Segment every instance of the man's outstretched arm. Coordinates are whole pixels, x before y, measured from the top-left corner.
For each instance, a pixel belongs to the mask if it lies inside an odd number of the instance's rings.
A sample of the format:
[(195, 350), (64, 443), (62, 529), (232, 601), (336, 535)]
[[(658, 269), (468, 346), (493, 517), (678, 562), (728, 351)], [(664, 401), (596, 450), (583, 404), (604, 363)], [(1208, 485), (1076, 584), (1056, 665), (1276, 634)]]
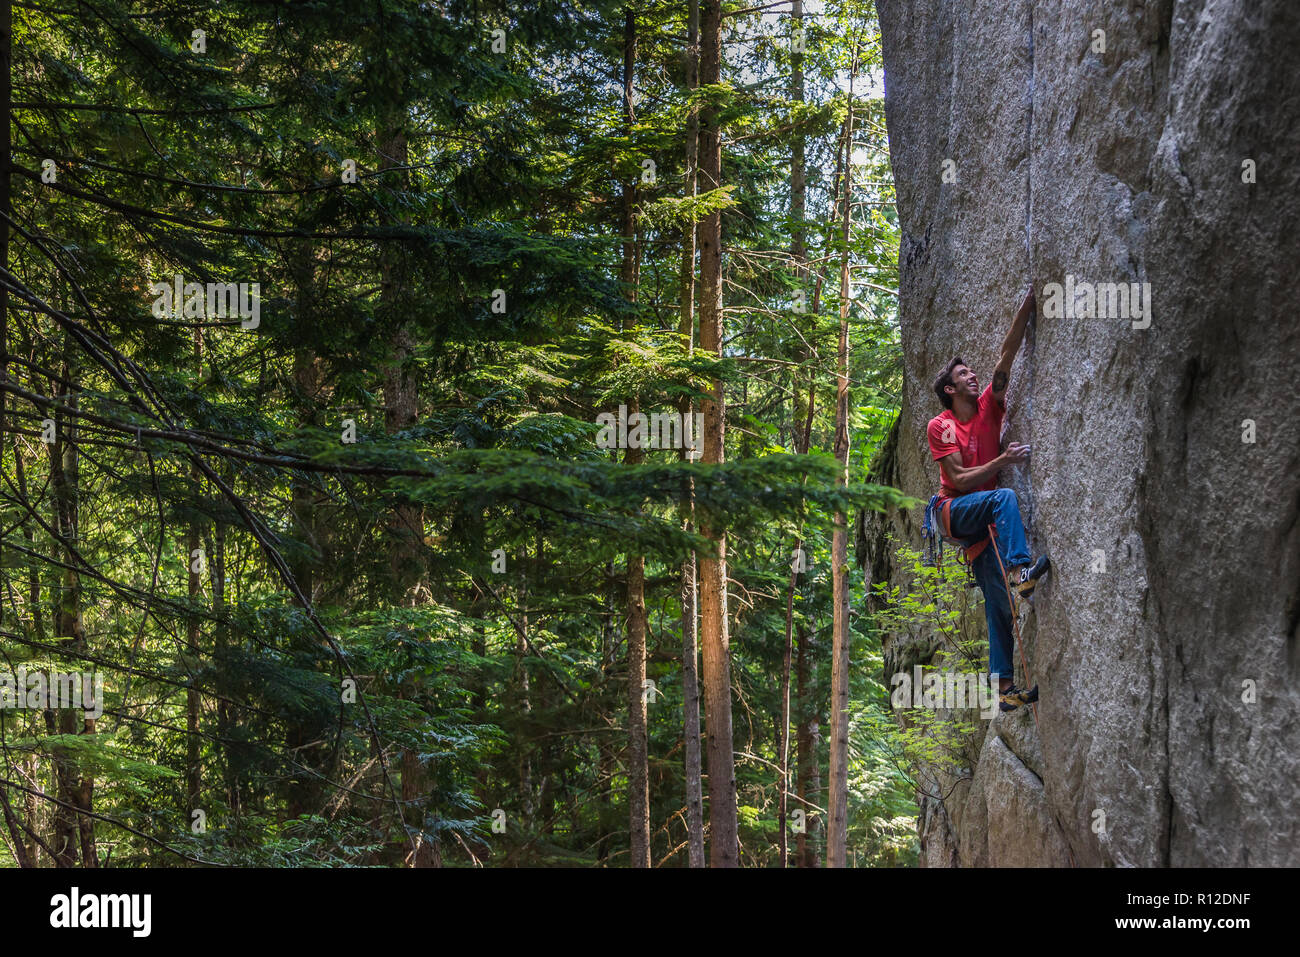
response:
[(1034, 291), (1031, 285), (1019, 308), (1002, 346), (999, 362), (994, 370), (992, 381), (992, 393), (999, 405), (1005, 407), (1005, 394), (1012, 365), (1022, 343), (1029, 317), (1033, 313), (1035, 305)]

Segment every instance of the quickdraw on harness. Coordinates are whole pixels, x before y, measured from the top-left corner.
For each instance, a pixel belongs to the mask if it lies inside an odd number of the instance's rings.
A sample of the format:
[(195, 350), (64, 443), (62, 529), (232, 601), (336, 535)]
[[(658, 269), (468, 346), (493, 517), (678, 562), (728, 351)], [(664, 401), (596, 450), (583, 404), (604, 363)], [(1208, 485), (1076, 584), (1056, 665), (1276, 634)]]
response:
[(951, 531), (951, 498), (941, 495), (933, 495), (925, 507), (922, 532), (925, 545), (925, 563), (932, 567), (942, 569), (944, 543), (954, 546), (958, 553), (958, 563), (965, 566), (968, 584), (973, 587), (977, 584), (973, 570), (974, 562), (989, 544), (995, 532), (992, 525), (988, 533), (973, 541), (956, 538)]

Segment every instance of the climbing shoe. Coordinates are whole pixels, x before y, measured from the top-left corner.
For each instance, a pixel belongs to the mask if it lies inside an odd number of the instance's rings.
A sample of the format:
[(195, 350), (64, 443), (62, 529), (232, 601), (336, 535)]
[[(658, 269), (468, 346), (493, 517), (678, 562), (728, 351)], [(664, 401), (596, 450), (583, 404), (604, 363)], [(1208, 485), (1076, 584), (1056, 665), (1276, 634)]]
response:
[(1005, 691), (1000, 693), (999, 700), (999, 709), (1004, 712), (1013, 711), (1023, 705), (1037, 702), (1039, 698), (1038, 688), (1037, 684), (1027, 691), (1022, 690), (1013, 684)]
[(1049, 557), (1045, 554), (1039, 557), (1032, 565), (1022, 567), (1017, 574), (1014, 570), (1008, 577), (1008, 583), (1013, 594), (1021, 598), (1027, 598), (1031, 597), (1039, 579), (1048, 572), (1050, 565)]

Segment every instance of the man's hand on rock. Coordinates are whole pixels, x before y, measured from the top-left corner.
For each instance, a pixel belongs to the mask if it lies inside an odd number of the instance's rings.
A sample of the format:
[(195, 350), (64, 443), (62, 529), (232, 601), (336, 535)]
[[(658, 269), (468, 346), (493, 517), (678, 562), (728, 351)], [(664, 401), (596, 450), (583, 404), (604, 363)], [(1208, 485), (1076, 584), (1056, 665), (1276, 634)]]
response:
[(1009, 443), (1003, 455), (1006, 465), (1019, 464), (1027, 461), (1030, 453), (1030, 446), (1016, 442)]

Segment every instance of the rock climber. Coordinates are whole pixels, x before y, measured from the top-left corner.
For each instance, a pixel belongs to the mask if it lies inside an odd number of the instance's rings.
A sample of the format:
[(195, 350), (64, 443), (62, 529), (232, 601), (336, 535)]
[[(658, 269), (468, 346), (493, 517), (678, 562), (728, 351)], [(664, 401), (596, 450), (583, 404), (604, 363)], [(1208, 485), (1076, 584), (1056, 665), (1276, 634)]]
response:
[[(927, 432), (932, 455), (941, 467), (941, 492), (930, 502), (941, 510), (945, 499), (951, 500), (947, 533), (972, 553), (988, 538), (987, 525), (996, 525), (997, 548), (980, 547), (972, 562), (972, 571), (984, 596), (990, 644), (989, 673), (999, 675), (999, 709), (1007, 712), (1038, 700), (1038, 686), (1023, 691), (1014, 684), (1011, 592), (1027, 599), (1050, 566), (1046, 554), (1031, 560), (1016, 495), (1013, 489), (996, 487), (1001, 468), (1028, 461), (1029, 446), (1013, 442), (999, 452), (1006, 393), (1010, 372), (1036, 302), (1032, 286), (1023, 299), (1004, 341), (990, 384), (981, 392), (977, 374), (959, 356), (952, 359), (934, 381), (934, 389), (945, 410), (929, 421)], [(1001, 569), (1006, 569), (1005, 585)]]

